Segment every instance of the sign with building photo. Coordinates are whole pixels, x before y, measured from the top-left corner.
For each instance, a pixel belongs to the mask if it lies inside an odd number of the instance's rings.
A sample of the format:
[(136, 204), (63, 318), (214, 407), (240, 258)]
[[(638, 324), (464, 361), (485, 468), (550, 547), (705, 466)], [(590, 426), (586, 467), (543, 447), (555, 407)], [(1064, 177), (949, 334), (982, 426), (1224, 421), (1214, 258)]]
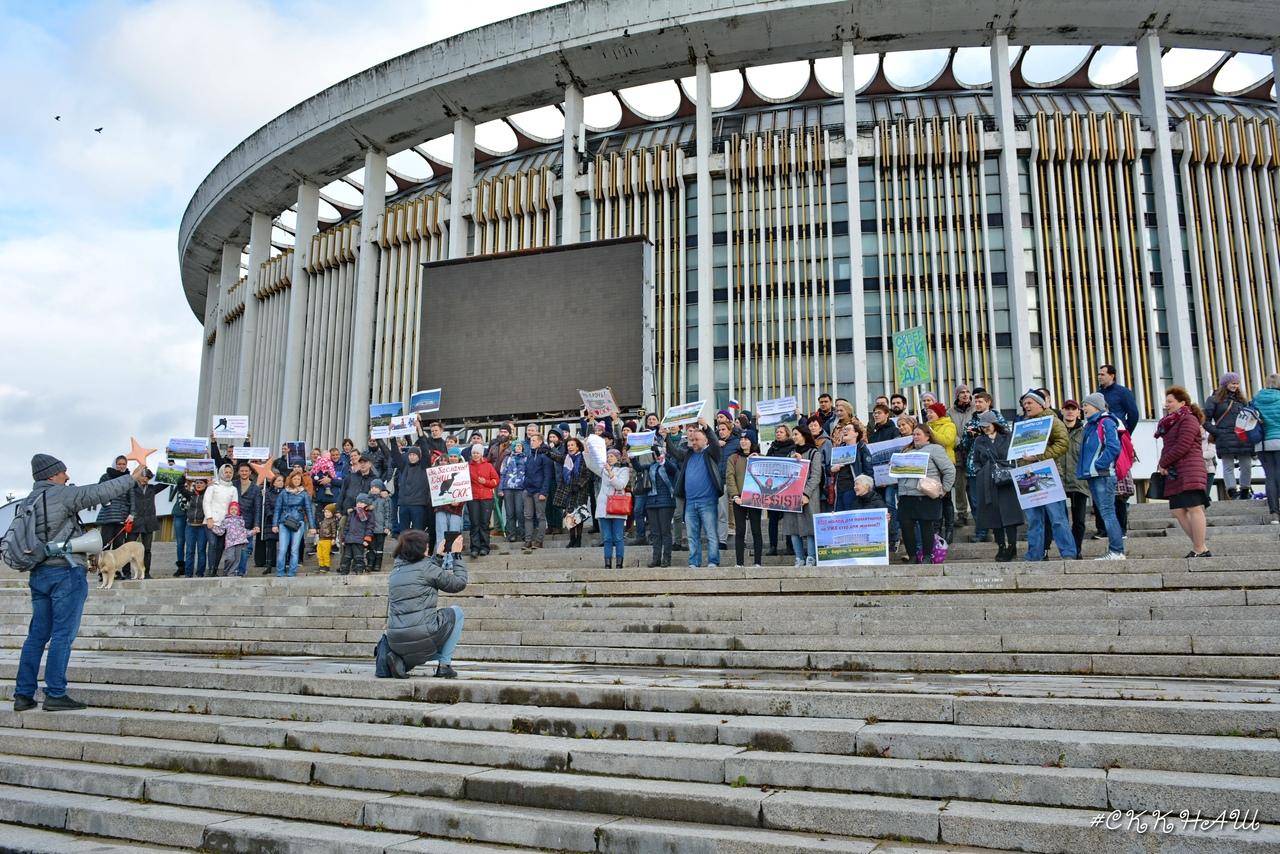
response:
[(693, 402), (673, 406), (667, 411), (659, 426), (669, 429), (676, 426), (696, 423), (699, 419), (706, 403), (705, 399)]
[(741, 496), (741, 506), (787, 512), (804, 512), (803, 496), (809, 469), (809, 461), (782, 457), (751, 457), (747, 459)]
[(1051, 459), (1011, 469), (1010, 472), (1020, 506), (1025, 510), (1065, 501), (1066, 495), (1056, 462)]
[(757, 424), (761, 426), (769, 426), (781, 423), (793, 416), (798, 406), (797, 398), (793, 396), (758, 401), (756, 405)]
[(370, 404), (369, 411), (369, 426), (371, 439), (387, 439), (391, 435), (389, 429), (392, 417), (401, 415), (403, 411), (403, 405), (399, 402), (389, 402), (387, 403)]
[(467, 462), (434, 466), (427, 469), (430, 497), (432, 506), (439, 507), (472, 501), (472, 487), (469, 468)]
[(1021, 420), (1012, 425), (1007, 460), (1019, 460), (1026, 456), (1037, 456), (1043, 454), (1050, 439), (1054, 416), (1043, 417)]
[(893, 350), (896, 385), (900, 388), (909, 388), (931, 382), (932, 378), (927, 334), (924, 326), (918, 326), (893, 334)]
[(287, 448), (286, 459), (288, 467), (301, 466), (305, 468), (307, 465), (307, 454), (306, 443), (303, 441), (294, 441), (285, 443)]
[(434, 413), (440, 411), (442, 396), (442, 388), (434, 388), (436, 389), (421, 390), (414, 392), (410, 399), (410, 413)]
[(818, 566), (888, 565), (889, 561), (889, 514), (887, 508), (814, 514), (815, 541)]

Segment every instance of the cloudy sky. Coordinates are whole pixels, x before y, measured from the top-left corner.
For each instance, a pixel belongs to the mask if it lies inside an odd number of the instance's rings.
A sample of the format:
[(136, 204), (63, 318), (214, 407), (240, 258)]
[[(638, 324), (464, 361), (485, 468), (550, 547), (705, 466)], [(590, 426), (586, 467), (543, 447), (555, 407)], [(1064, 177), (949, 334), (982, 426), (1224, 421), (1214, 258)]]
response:
[[(94, 482), (115, 455), (127, 449), (130, 434), (159, 447), (170, 436), (192, 433), (199, 362), (200, 326), (181, 296), (176, 245), (180, 216), (192, 192), (223, 154), (270, 119), (325, 87), (378, 62), (443, 37), (549, 4), (553, 0), (492, 0), (476, 4), (439, 0), (365, 0), (357, 6), (314, 0), (152, 0), (86, 0), (79, 2), (0, 0), (0, 78), (6, 81), (0, 152), (0, 292), (5, 300), (0, 336), (0, 474), (0, 496), (30, 488), (29, 456), (44, 451), (65, 459), (75, 482)], [(937, 72), (945, 51), (895, 56), (886, 69), (901, 83), (923, 82)], [(793, 68), (749, 72), (753, 85), (780, 97), (794, 92)], [(1026, 62), (1045, 69), (1040, 79), (1055, 78), (1080, 49), (1040, 48)], [(985, 50), (962, 51), (956, 68), (969, 83), (990, 80)], [(1132, 49), (1098, 57), (1100, 74), (1122, 78), (1133, 71)], [(672, 83), (635, 94), (635, 106), (659, 113), (675, 94)], [(1172, 85), (1213, 57), (1166, 57), (1166, 73)], [(714, 103), (733, 101), (735, 75), (716, 75)], [(838, 87), (838, 65), (819, 61), (819, 76)], [(1266, 70), (1266, 61), (1251, 61), (1240, 86)], [(875, 68), (859, 63), (859, 82)]]

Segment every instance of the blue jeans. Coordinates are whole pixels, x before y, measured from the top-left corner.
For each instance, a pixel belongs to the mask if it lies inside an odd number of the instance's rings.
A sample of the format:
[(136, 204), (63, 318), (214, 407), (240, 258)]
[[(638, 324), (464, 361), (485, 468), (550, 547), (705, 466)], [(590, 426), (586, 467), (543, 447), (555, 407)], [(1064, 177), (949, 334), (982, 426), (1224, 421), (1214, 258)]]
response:
[(14, 693), (32, 698), (35, 693), (40, 662), (48, 645), (48, 653), (45, 670), (45, 697), (60, 697), (66, 694), (66, 671), (73, 643), (78, 634), (83, 609), (88, 593), (87, 573), (81, 566), (39, 566), (31, 571), (28, 578), (32, 602), (32, 616), (27, 637), (22, 648)]
[(277, 561), (275, 577), (296, 577), (300, 549), (306, 532), (301, 526), (296, 532), (283, 525), (280, 525)]
[(624, 537), (625, 519), (619, 518), (599, 518), (599, 523), (603, 537), (603, 547), (605, 560), (611, 560), (615, 555), (620, 567), (624, 556)]
[(174, 536), (176, 559), (175, 563), (177, 567), (183, 567), (185, 563), (186, 535), (187, 529), (186, 521), (184, 515), (176, 514), (171, 517), (172, 521)]
[(810, 559), (816, 561), (816, 539), (812, 536), (805, 536), (791, 535), (790, 538), (795, 555), (797, 560), (803, 562)]
[(1025, 559), (1029, 561), (1042, 561), (1045, 557), (1046, 548), (1045, 539), (1045, 523), (1047, 519), (1051, 528), (1052, 537), (1062, 559), (1077, 559), (1079, 555), (1075, 543), (1067, 510), (1066, 501), (1025, 510), (1028, 527), (1028, 550)]
[(204, 576), (206, 567), (208, 531), (207, 527), (188, 525), (185, 534), (186, 543), (185, 560), (185, 577)]
[(896, 484), (885, 487), (884, 498), (890, 513), (889, 540), (891, 546), (895, 546), (901, 539), (900, 523), (897, 505), (897, 500), (898, 488)]
[(256, 538), (255, 535), (250, 535), (244, 547), (236, 570), (236, 574), (242, 577), (246, 575), (248, 563), (250, 556), (253, 552)]
[(1123, 533), (1115, 512), (1115, 500), (1116, 478), (1113, 474), (1087, 478), (1087, 480), (1095, 507), (1101, 515), (1107, 532), (1109, 552), (1124, 554)]
[(637, 539), (642, 541), (646, 539), (647, 507), (647, 495), (643, 494), (633, 495), (634, 499), (633, 505), (634, 531)]
[(463, 610), (458, 606), (449, 606), (455, 613), (455, 623), (451, 633), (439, 651), (437, 657), (438, 663), (447, 665), (451, 663), (453, 653), (459, 642), (463, 628), (464, 620)]
[(401, 532), (408, 530), (426, 530), (428, 508), (425, 506), (400, 504), (399, 509), (399, 526)]
[(689, 556), (689, 566), (695, 568), (701, 566), (702, 537), (706, 535), (708, 566), (719, 567), (720, 563), (718, 532), (718, 500), (713, 498), (697, 502), (686, 502), (684, 516), (688, 536)]

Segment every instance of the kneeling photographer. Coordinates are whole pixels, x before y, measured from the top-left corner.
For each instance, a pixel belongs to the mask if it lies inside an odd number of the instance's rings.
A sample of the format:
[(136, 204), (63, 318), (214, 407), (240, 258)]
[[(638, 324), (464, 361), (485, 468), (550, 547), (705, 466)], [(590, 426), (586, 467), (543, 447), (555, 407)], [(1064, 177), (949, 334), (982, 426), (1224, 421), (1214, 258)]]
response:
[(378, 678), (406, 678), (409, 671), (429, 661), (438, 661), (435, 677), (452, 678), (458, 674), (451, 666), (452, 654), (460, 638), (464, 621), (463, 610), (458, 606), (438, 608), (438, 592), (457, 593), (466, 588), (468, 577), (465, 568), (458, 562), (447, 569), (439, 555), (428, 558), (429, 534), (420, 530), (408, 530), (399, 537), (395, 550), (393, 567), (389, 577), (387, 628), (375, 651), (375, 673)]

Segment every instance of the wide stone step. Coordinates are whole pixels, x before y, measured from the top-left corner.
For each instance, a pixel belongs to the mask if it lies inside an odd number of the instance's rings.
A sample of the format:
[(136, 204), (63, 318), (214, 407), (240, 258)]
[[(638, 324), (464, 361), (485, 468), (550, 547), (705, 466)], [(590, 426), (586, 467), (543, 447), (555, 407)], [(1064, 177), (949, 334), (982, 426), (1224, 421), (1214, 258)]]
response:
[(179, 852), (184, 849), (163, 846), (143, 845), (136, 842), (118, 842), (100, 837), (91, 837), (84, 834), (61, 832), (0, 822), (0, 840), (4, 840), (4, 851), (25, 854), (40, 854), (56, 852), (60, 854), (132, 854), (137, 851), (143, 854), (157, 854), (161, 852)]

